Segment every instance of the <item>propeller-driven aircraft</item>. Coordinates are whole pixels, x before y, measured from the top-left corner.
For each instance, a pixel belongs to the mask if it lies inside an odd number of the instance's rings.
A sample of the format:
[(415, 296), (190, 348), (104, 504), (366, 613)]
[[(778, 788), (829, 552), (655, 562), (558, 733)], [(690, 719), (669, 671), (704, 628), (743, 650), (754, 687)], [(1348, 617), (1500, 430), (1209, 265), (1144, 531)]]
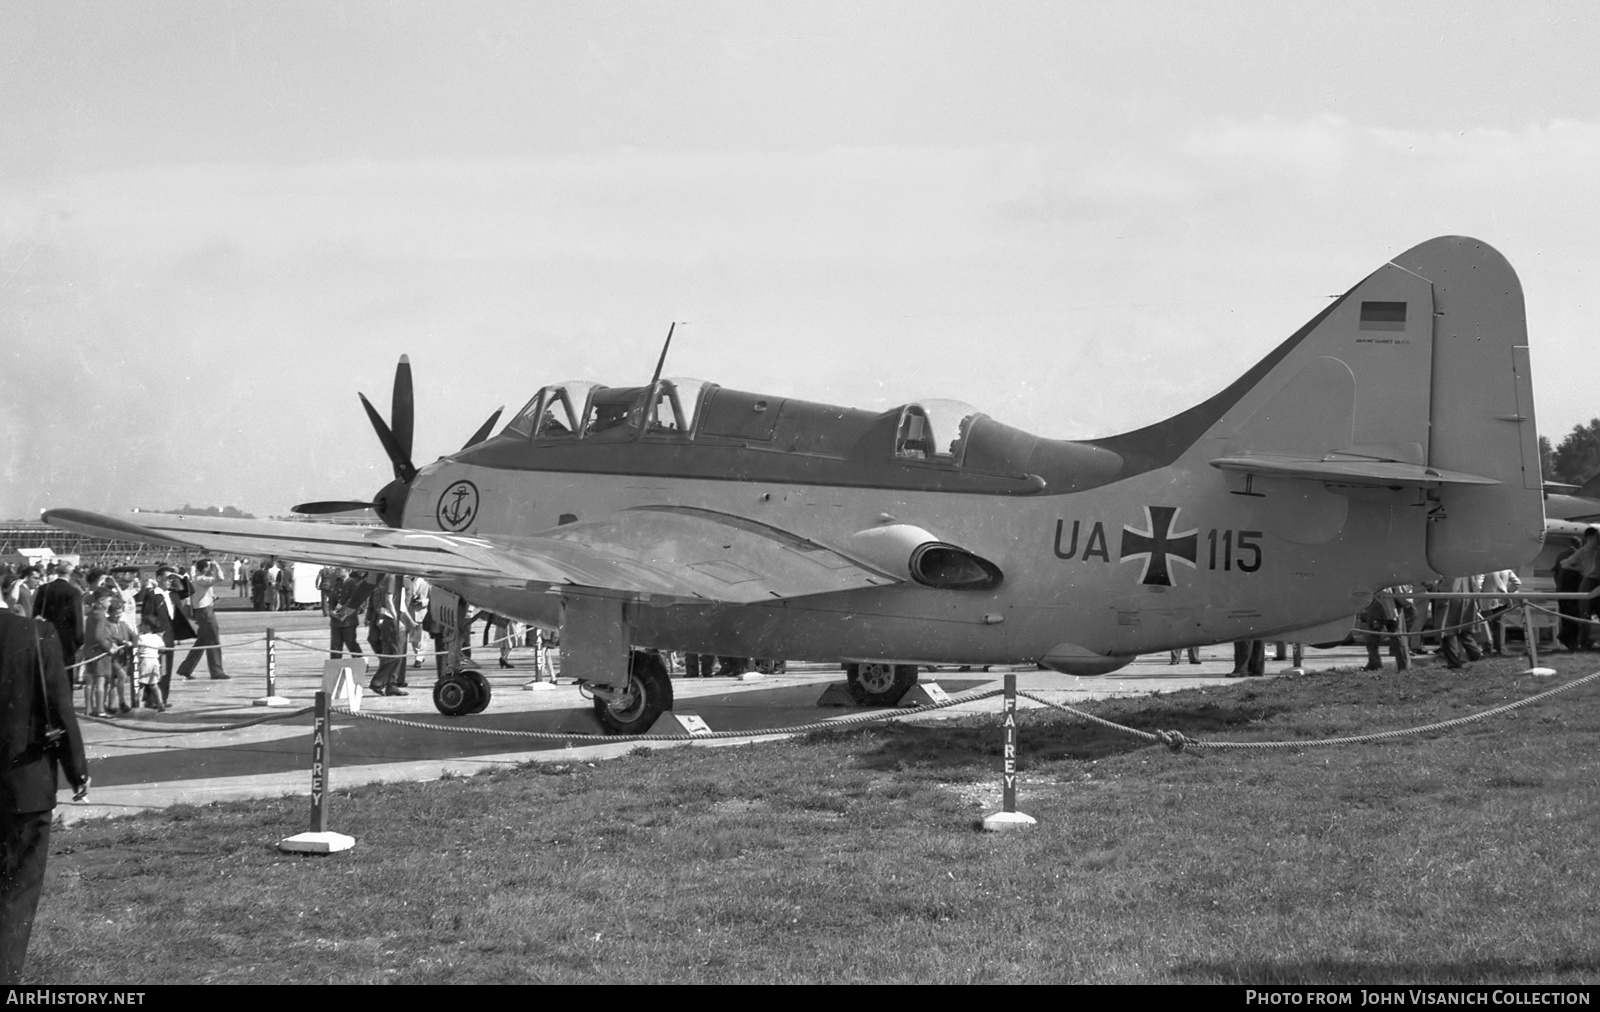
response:
[[(569, 381), (544, 387), (493, 437), (493, 417), (463, 450), (419, 468), (411, 461), (412, 397), (409, 364), (401, 358), (389, 424), (361, 398), (394, 467), (394, 479), (370, 501), (304, 504), (307, 513), (371, 506), (387, 527), (47, 510), (44, 520), (69, 530), (211, 550), (423, 575), (467, 602), (560, 631), (564, 671), (593, 691), (598, 719), (616, 732), (643, 732), (673, 701), (660, 650), (841, 662), (860, 701), (890, 704), (917, 680), (917, 664), (1033, 662), (1077, 675), (1111, 672), (1144, 652), (1248, 638), (1323, 640), (1383, 586), (1522, 566), (1540, 550), (1544, 517), (1523, 300), (1516, 273), (1498, 252), (1474, 238), (1441, 237), (1416, 246), (1367, 276), (1220, 393), (1167, 419), (1122, 435), (1086, 440), (1041, 439), (952, 400), (923, 400), (872, 412), (670, 378), (628, 388)], [(441, 710), (460, 714), (488, 700), (468, 675), (447, 670), (434, 694)]]

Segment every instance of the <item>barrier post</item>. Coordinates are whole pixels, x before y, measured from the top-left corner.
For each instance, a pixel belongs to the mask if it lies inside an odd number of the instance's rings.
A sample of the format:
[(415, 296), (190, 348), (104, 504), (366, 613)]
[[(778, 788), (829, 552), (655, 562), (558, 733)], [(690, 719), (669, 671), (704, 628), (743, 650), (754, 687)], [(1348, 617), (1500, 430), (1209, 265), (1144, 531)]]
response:
[(265, 630), (266, 648), (266, 676), (267, 688), (266, 695), (252, 700), (252, 706), (287, 706), (292, 705), (290, 700), (276, 693), (276, 648), (275, 631), (273, 627), (269, 627)]
[(1035, 825), (1037, 820), (1016, 810), (1017, 752), (1016, 703), (1016, 674), (1010, 672), (1004, 676), (1004, 691), (1002, 709), (1003, 748), (1002, 753), (1002, 810), (985, 817), (982, 827), (987, 831), (1003, 831), (1024, 828)]
[(1530, 605), (1525, 599), (1522, 606), (1523, 630), (1529, 662), (1529, 668), (1523, 674), (1538, 676), (1550, 676), (1555, 674), (1554, 669), (1540, 666), (1537, 651), (1537, 634), (1533, 625)]
[(318, 691), (315, 700), (314, 730), (312, 748), (311, 831), (319, 833), (326, 831), (328, 819), (327, 764), (329, 759), (328, 744), (328, 697), (326, 692)]
[(278, 845), (280, 850), (301, 853), (334, 853), (350, 849), (356, 843), (352, 837), (328, 830), (330, 794), (331, 749), (329, 717), (330, 710), (327, 691), (316, 692), (312, 743), (310, 831), (283, 839)]
[[(534, 677), (522, 687), (527, 690), (549, 690), (555, 688), (555, 675), (552, 667), (550, 667), (542, 629), (535, 628), (532, 634), (534, 638)], [(549, 668), (549, 677), (545, 676)]]

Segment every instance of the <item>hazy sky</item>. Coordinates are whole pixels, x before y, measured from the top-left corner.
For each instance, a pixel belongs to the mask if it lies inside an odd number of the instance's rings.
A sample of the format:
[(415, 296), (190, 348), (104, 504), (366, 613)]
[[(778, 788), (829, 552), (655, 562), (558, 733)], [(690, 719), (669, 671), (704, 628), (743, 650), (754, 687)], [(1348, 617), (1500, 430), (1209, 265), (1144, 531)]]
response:
[(1520, 272), (1527, 297), (1540, 430), (1555, 439), (1600, 411), (1594, 375), (1600, 284), (1600, 6), (1592, 4), (972, 3), (332, 3), (0, 2), (0, 517), (32, 516), (49, 505), (108, 509), (220, 504), (271, 514), (307, 498), (368, 498), (390, 475), (355, 391), (386, 407), (395, 359), (409, 352), (418, 378), (417, 461), (455, 450), (497, 404), (518, 408), (542, 383), (578, 377), (625, 385), (647, 380), (669, 321), (684, 320), (666, 370), (748, 389), (878, 408), (926, 395), (965, 398), (1002, 420), (1057, 437), (1105, 435), (1167, 416), (1215, 392), (1350, 285), (1402, 250), (1440, 233), (1472, 234), (1497, 246)]

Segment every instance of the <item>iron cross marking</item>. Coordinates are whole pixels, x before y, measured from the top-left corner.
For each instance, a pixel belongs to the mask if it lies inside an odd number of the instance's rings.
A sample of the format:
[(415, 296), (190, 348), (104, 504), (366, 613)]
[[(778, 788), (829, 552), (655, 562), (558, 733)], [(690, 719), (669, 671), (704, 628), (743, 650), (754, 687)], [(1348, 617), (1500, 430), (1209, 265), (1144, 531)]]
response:
[(1141, 585), (1174, 586), (1169, 565), (1174, 561), (1195, 568), (1198, 548), (1198, 530), (1174, 532), (1172, 527), (1181, 508), (1145, 506), (1146, 530), (1139, 530), (1124, 524), (1119, 560), (1125, 562), (1136, 559), (1144, 559), (1140, 580)]

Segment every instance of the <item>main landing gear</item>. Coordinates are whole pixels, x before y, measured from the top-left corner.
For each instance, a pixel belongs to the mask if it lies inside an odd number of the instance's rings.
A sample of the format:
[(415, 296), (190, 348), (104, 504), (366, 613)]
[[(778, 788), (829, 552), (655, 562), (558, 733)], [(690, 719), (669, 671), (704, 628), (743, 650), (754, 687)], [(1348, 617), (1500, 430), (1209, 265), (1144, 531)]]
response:
[(850, 693), (859, 704), (869, 706), (893, 706), (918, 682), (918, 668), (914, 665), (896, 665), (877, 663), (853, 663), (846, 665), (847, 684)]
[(634, 650), (630, 655), (628, 683), (624, 689), (617, 690), (591, 683), (587, 687), (593, 693), (596, 718), (609, 731), (620, 734), (645, 734), (663, 713), (671, 709), (673, 704), (673, 691), (668, 669), (657, 651)]

